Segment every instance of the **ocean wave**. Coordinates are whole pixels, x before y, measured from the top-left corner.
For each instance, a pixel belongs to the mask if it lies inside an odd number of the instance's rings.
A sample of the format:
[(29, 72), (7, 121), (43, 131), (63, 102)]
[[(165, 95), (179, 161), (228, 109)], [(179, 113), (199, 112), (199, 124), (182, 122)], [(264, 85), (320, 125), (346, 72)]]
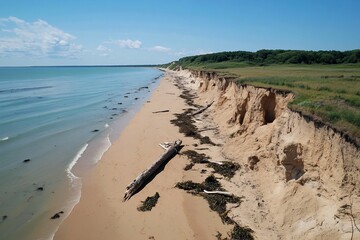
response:
[(87, 148), (88, 146), (88, 144), (85, 144), (78, 152), (72, 161), (68, 166), (66, 170), (70, 179), (73, 180), (79, 178), (75, 176), (72, 172), (72, 170), (75, 165)]
[(96, 163), (100, 160), (101, 160), (102, 157), (106, 151), (110, 148), (111, 144), (110, 138), (108, 134), (107, 136), (101, 143), (101, 148), (96, 152), (98, 153), (94, 154), (94, 162)]
[(2, 137), (4, 138), (0, 138), (0, 141), (5, 141), (9, 139), (9, 137)]

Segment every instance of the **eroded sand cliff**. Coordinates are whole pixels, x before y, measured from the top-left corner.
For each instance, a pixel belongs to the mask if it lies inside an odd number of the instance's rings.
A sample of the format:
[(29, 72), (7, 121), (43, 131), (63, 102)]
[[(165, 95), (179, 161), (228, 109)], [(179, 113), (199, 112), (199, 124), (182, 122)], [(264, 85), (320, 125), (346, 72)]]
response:
[(228, 79), (222, 78), (215, 73), (182, 70), (178, 73), (186, 87), (197, 91), (199, 97), (196, 102), (202, 105), (214, 101), (213, 105), (203, 114), (197, 117), (198, 128), (213, 126), (216, 131), (205, 131), (201, 133), (221, 142), (221, 149), (209, 148), (208, 155), (220, 158), (230, 159), (239, 163), (242, 167), (232, 179), (221, 179), (223, 186), (233, 193), (244, 198), (240, 206), (228, 206), (229, 214), (237, 222), (254, 230), (254, 236), (260, 239), (341, 239), (360, 238), (360, 191), (360, 150), (354, 143), (343, 137), (341, 133), (324, 124), (317, 123), (291, 110), (286, 106), (294, 97), (292, 92), (261, 88), (245, 85), (238, 85)]

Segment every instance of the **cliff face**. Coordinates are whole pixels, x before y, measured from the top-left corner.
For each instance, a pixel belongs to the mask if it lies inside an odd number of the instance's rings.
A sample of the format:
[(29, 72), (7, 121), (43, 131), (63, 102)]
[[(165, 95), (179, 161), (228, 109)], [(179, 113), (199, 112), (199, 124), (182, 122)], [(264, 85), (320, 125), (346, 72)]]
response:
[(288, 103), (295, 97), (291, 92), (255, 87), (247, 85), (239, 86), (232, 81), (220, 77), (215, 73), (199, 71), (186, 72), (188, 77), (198, 89), (200, 102), (216, 100), (210, 109), (212, 119), (219, 129), (219, 136), (224, 139), (223, 153), (229, 158), (240, 163), (244, 168), (231, 180), (233, 191), (246, 198), (239, 208), (232, 211), (235, 220), (252, 228), (260, 239), (298, 239), (348, 239), (351, 234), (360, 237), (360, 233), (355, 227), (356, 223), (360, 227), (360, 151), (356, 145), (345, 138), (338, 132), (324, 124), (318, 124), (287, 108)]

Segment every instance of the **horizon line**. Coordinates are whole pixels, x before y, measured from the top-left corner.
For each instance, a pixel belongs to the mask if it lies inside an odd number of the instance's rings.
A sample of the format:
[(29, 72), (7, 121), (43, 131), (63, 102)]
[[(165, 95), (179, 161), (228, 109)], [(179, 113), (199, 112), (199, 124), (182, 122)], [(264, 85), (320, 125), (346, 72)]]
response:
[(89, 64), (91, 65), (21, 65), (17, 66), (13, 65), (9, 66), (0, 66), (0, 68), (23, 67), (30, 67), (28, 68), (35, 67), (155, 67), (160, 65), (162, 64), (125, 64), (123, 65), (119, 64), (101, 65), (93, 65)]

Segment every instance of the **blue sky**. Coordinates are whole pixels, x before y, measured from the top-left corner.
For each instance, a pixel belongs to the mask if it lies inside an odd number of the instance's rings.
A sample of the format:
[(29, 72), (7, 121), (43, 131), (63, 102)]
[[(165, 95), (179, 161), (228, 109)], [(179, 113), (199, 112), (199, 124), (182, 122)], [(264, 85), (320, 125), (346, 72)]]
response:
[(33, 65), (82, 65), (105, 64), (153, 64), (170, 62), (184, 56), (213, 52), (242, 50), (255, 51), (262, 49), (340, 50), (360, 49), (360, 1), (356, 0), (265, 0), (261, 1), (253, 0), (185, 0), (177, 1), (149, 0), (115, 1), (107, 0), (96, 1), (74, 0), (44, 0), (10, 1), (0, 0), (0, 66)]

